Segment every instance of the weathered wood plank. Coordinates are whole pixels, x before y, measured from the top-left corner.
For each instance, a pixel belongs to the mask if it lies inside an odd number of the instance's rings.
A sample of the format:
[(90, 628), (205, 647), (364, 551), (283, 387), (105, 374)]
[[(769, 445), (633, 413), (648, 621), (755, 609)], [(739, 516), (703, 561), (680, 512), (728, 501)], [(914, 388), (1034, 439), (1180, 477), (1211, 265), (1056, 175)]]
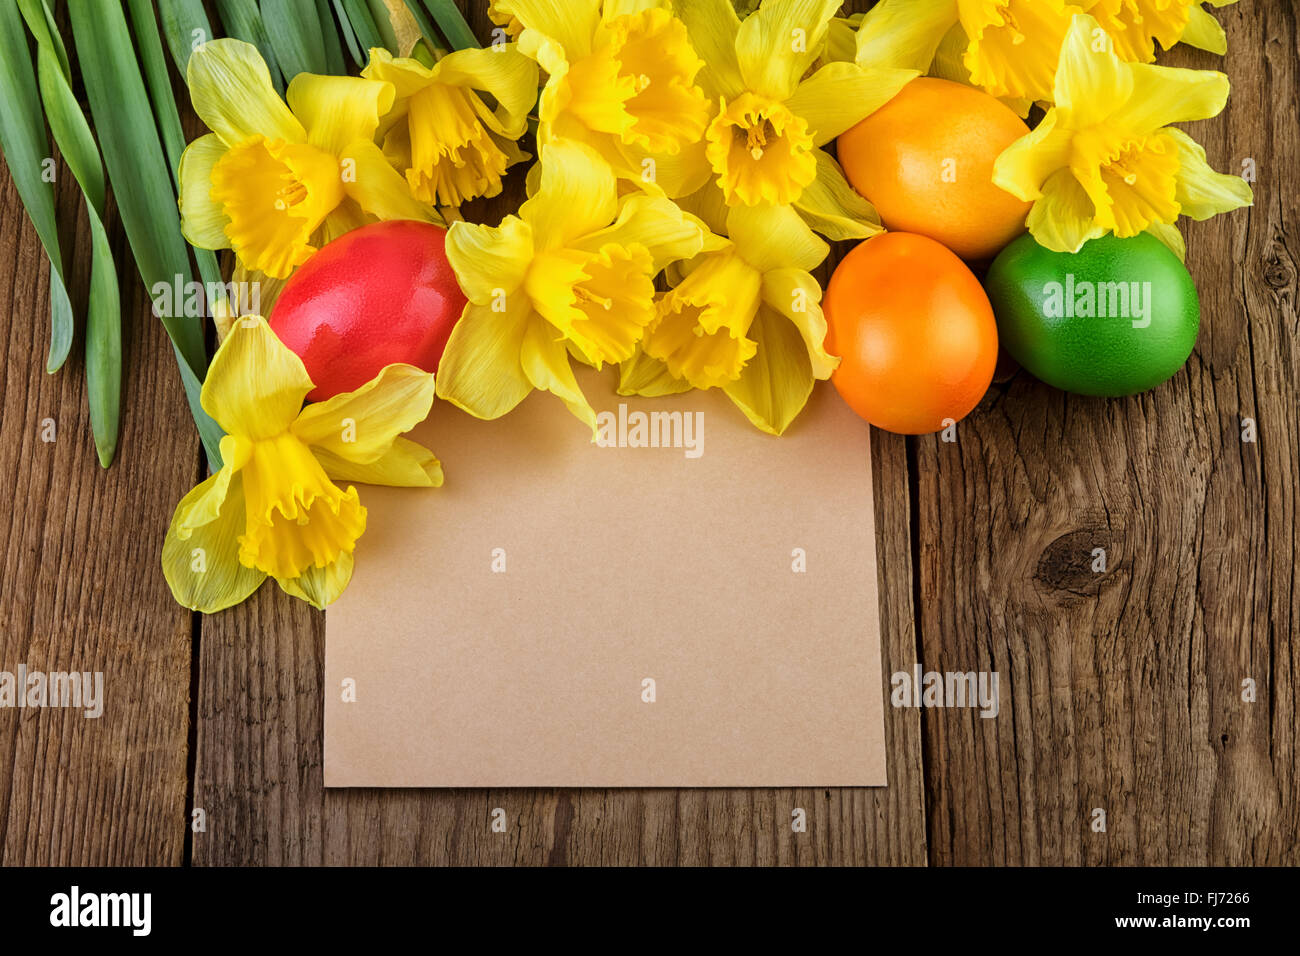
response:
[[(7, 491), (0, 515), (7, 545), (0, 557), (0, 669), (14, 673), (21, 663), (36, 671), (102, 671), (105, 702), (102, 716), (92, 720), (73, 710), (0, 710), (0, 863), (7, 865), (180, 864), (184, 850), (191, 614), (173, 603), (161, 573), (158, 550), (174, 504), (195, 480), (198, 444), (165, 334), (153, 316), (112, 213), (108, 222), (123, 278), (125, 375), (123, 430), (116, 463), (106, 472), (99, 467), (90, 435), (82, 363), (76, 356), (55, 376), (43, 372), (48, 342), (48, 266), (5, 167), (0, 161), (0, 339), (5, 375), (0, 390), (0, 480)], [(89, 233), (71, 176), (60, 165), (57, 188), (74, 308), (84, 309), (90, 258)], [(53, 419), (56, 441), (42, 442), (42, 422)]]
[[(950, 445), (929, 437), (915, 442), (919, 504), (920, 640), (928, 670), (997, 670), (1002, 676), (1002, 714), (986, 721), (967, 710), (929, 710), (924, 717), (931, 859), (935, 863), (1116, 864), (1294, 863), (1297, 811), (1295, 702), (1298, 520), (1296, 240), (1289, 227), (1297, 220), (1296, 23), (1289, 3), (1261, 3), (1215, 11), (1230, 33), (1228, 58), (1179, 49), (1165, 63), (1228, 70), (1235, 88), (1225, 116), (1195, 126), (1216, 168), (1239, 171), (1248, 156), (1260, 165), (1256, 208), (1188, 227), (1189, 264), (1202, 295), (1203, 327), (1197, 351), (1184, 371), (1151, 394), (1109, 402), (1062, 395), (1022, 374), (992, 392)], [(1257, 419), (1260, 442), (1242, 443), (1243, 417)], [(1241, 701), (1242, 679), (1258, 681), (1258, 703)], [(1089, 829), (1094, 807), (1107, 811), (1107, 832)], [(1107, 571), (1094, 574), (1092, 548), (1106, 548)]]

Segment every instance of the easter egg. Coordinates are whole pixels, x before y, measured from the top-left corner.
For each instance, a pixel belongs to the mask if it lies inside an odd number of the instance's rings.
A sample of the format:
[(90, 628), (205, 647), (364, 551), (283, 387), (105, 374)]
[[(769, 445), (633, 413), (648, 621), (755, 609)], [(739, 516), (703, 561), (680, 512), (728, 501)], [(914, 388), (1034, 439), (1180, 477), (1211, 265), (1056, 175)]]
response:
[(1196, 343), (1200, 312), (1196, 290), (1186, 267), (1163, 243), (1146, 233), (1129, 238), (1104, 237), (1087, 242), (1078, 253), (1058, 253), (1042, 247), (1028, 234), (1012, 242), (995, 260), (986, 275), (986, 287), (996, 315), (1001, 342), (1008, 353), (1035, 377), (1062, 390), (1090, 396), (1123, 396), (1145, 391), (1169, 379), (1186, 361)]
[(419, 221), (386, 221), (357, 228), (325, 245), (293, 273), (275, 303), (269, 322), (281, 341), (301, 358), (316, 388), (307, 397), (314, 402), (354, 390), (374, 378), (387, 364), (407, 363), (432, 373), (436, 370), (449, 336), (466, 302), (445, 252), (445, 229)]
[(903, 434), (922, 434), (936, 431), (968, 414), (979, 402), (991, 382), (998, 356), (998, 338), (992, 308), (977, 278), (957, 256), (931, 238), (904, 233), (886, 233), (861, 242), (839, 263), (827, 288), (822, 306), (828, 321), (827, 349), (843, 360), (830, 379), (839, 393), (855, 412), (876, 427)]
[(987, 260), (1023, 231), (1030, 206), (992, 183), (993, 162), (1010, 144), (1030, 131), (1024, 122), (1003, 103), (981, 90), (946, 80), (924, 77), (911, 81), (892, 100), (837, 138), (837, 153), (850, 184), (876, 207), (887, 229), (926, 235), (946, 246), (965, 260)]

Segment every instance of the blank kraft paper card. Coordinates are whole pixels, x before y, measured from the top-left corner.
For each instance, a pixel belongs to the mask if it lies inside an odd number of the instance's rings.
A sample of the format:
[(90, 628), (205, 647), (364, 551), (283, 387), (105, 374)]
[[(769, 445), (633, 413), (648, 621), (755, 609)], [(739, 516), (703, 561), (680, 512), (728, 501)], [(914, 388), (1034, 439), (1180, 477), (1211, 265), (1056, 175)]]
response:
[(537, 392), (500, 421), (482, 422), (441, 401), (414, 435), (443, 461), (447, 479), (442, 489), (362, 489), (369, 516), (351, 587), (326, 614), (325, 784), (338, 787), (540, 787), (883, 786), (886, 782), (869, 430), (825, 384), (816, 388), (806, 410), (781, 439), (762, 434), (717, 390), (651, 399), (618, 397), (609, 373), (579, 378), (603, 425), (600, 443), (551, 395)]

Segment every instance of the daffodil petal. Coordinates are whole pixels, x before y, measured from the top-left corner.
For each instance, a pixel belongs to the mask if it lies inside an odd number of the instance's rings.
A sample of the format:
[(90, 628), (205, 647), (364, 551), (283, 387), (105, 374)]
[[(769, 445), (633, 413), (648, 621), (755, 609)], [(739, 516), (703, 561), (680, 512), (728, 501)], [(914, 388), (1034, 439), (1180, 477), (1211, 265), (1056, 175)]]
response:
[(504, 301), (504, 312), (495, 312), (486, 306), (469, 304), (453, 329), (440, 363), (436, 381), (436, 394), (479, 419), (495, 419), (511, 411), (534, 387), (520, 364), (525, 331), (530, 322), (543, 322), (531, 310), (524, 295), (517, 294)]
[(229, 147), (256, 134), (289, 142), (305, 142), (307, 132), (276, 93), (266, 64), (254, 45), (235, 39), (224, 38), (210, 41), (200, 46), (191, 54), (187, 68), (187, 81), (194, 109), (210, 130)]
[(298, 415), (306, 396), (314, 386), (300, 358), (280, 342), (262, 316), (241, 316), (216, 352), (201, 391), (201, 405), (226, 431), (255, 440), (272, 437), (286, 431)]
[(555, 40), (563, 47), (571, 60), (590, 53), (592, 38), (599, 20), (600, 0), (495, 0), (495, 8), (499, 16), (512, 17), (518, 20), (526, 30), (535, 31)]
[(849, 185), (838, 163), (821, 149), (816, 149), (817, 176), (792, 205), (811, 228), (832, 241), (867, 238), (884, 231), (878, 214), (873, 205)]
[(673, 376), (663, 361), (649, 356), (639, 348), (631, 358), (620, 364), (620, 377), (617, 393), (624, 396), (639, 395), (645, 397), (658, 397), (681, 393), (691, 390), (692, 386), (690, 382)]
[[(227, 463), (217, 473), (187, 494), (174, 511), (172, 527), (184, 537), (194, 530), (217, 520), (229, 493), (229, 488), (239, 469), (248, 460), (247, 447), (249, 443), (234, 436), (226, 435), (221, 440), (222, 459)], [(199, 489), (203, 489), (203, 494), (198, 494)]]
[(721, 94), (729, 99), (739, 94), (745, 86), (737, 59), (736, 38), (741, 25), (732, 3), (727, 0), (674, 0), (674, 13), (685, 23), (693, 47), (706, 64), (702, 79), (712, 88), (708, 91), (714, 96)]
[(305, 126), (309, 143), (337, 156), (356, 140), (373, 140), (381, 118), (393, 105), (395, 93), (393, 85), (383, 81), (347, 76), (323, 76), (301, 72), (291, 80), (285, 96), (293, 113)]
[(297, 578), (276, 578), (277, 583), (285, 592), (310, 604), (317, 609), (323, 609), (340, 597), (350, 582), (355, 562), (354, 555), (349, 552), (341, 552), (336, 559), (324, 567), (309, 566)]
[[(165, 578), (176, 601), (184, 607), (205, 613), (215, 613), (240, 603), (253, 593), (265, 579), (265, 573), (243, 566), (239, 560), (239, 536), (244, 530), (245, 506), (242, 482), (218, 473), (192, 489), (178, 505), (162, 548), (162, 565)], [(199, 501), (211, 496), (216, 485), (228, 481), (229, 487), (220, 494), (219, 506), (211, 519), (196, 527), (180, 530), (183, 515), (192, 512)]]
[(435, 65), (437, 79), (441, 82), (484, 91), (492, 95), (498, 104), (495, 112), (490, 114), (496, 119), (494, 131), (516, 140), (526, 131), (528, 113), (538, 98), (538, 68), (535, 62), (518, 51), (517, 45), (507, 44), (501, 47), (461, 50), (450, 53)]
[(1178, 256), (1179, 260), (1185, 262), (1186, 256), (1186, 243), (1181, 233), (1175, 224), (1155, 222), (1147, 226), (1146, 232), (1151, 234)]
[(1221, 55), (1227, 54), (1226, 32), (1220, 23), (1197, 3), (1193, 3), (1189, 10), (1188, 23), (1180, 39), (1184, 43), (1194, 47)]
[(702, 136), (698, 141), (684, 144), (676, 154), (660, 154), (652, 155), (636, 147), (620, 146), (627, 166), (633, 171), (633, 180), (648, 190), (656, 190), (673, 199), (695, 192), (709, 182), (713, 175), (706, 153), (707, 141)]
[(729, 211), (727, 219), (727, 232), (741, 257), (759, 272), (788, 267), (805, 270), (815, 269), (829, 253), (829, 246), (814, 233), (791, 206), (736, 206)]
[[(323, 245), (355, 229), (376, 221), (377, 218), (368, 214), (353, 200), (345, 196), (343, 200), (327, 215), (321, 227), (321, 233), (318, 241)], [(281, 285), (288, 280), (280, 279)]]
[(356, 482), (366, 484), (400, 487), (439, 487), (444, 483), (442, 465), (431, 451), (418, 443), (399, 436), (387, 451), (374, 461), (363, 464), (340, 457), (318, 447), (312, 451), (331, 480), (337, 482)]
[(737, 380), (723, 386), (725, 393), (757, 428), (770, 434), (781, 435), (804, 407), (812, 391), (814, 379), (807, 351), (797, 329), (784, 317), (767, 307), (760, 307), (747, 335), (757, 344), (756, 354), (748, 362)]
[(385, 48), (374, 48), (369, 51), (369, 61), (361, 73), (364, 79), (387, 82), (392, 85), (394, 92), (393, 114), (401, 115), (405, 114), (405, 101), (432, 82), (434, 77), (433, 70), (413, 58), (395, 56)]
[(813, 376), (820, 380), (828, 379), (840, 362), (839, 358), (829, 354), (825, 346), (828, 324), (820, 305), (822, 290), (816, 279), (806, 271), (795, 268), (783, 268), (766, 272), (763, 277), (762, 297), (765, 304), (791, 322), (798, 331), (810, 361)]
[(665, 198), (642, 195), (632, 195), (624, 200), (615, 223), (582, 238), (575, 247), (594, 252), (611, 243), (624, 246), (639, 244), (649, 251), (654, 264), (653, 271), (659, 273), (669, 262), (692, 257), (700, 251), (703, 239), (703, 230), (700, 223), (684, 213), (674, 202)]
[(820, 53), (826, 37), (829, 21), (842, 4), (842, 0), (784, 0), (780, 3), (766, 2), (742, 22), (736, 36), (736, 54), (740, 72), (748, 89), (778, 100), (785, 100), (793, 93), (800, 79)]
[(527, 223), (515, 216), (507, 216), (497, 228), (460, 221), (453, 223), (446, 238), (446, 252), (460, 285), (470, 302), (483, 306), (501, 303), (522, 286), (529, 264), (534, 256), (533, 232)]
[(1028, 229), (1040, 245), (1057, 252), (1077, 252), (1086, 241), (1105, 234), (1106, 229), (1096, 223), (1096, 212), (1094, 204), (1083, 187), (1068, 169), (1062, 169), (1053, 174), (1044, 184), (1041, 197), (1034, 203), (1027, 220)]
[(1096, 34), (1102, 30), (1093, 16), (1075, 15), (1061, 47), (1054, 87), (1055, 106), (1068, 115), (1068, 121), (1063, 124), (1075, 130), (1105, 122), (1118, 107), (1130, 101), (1134, 93), (1133, 71), (1108, 47), (1098, 51)]
[(216, 134), (209, 133), (190, 143), (184, 151), (179, 164), (180, 197), (179, 202), (182, 232), (186, 240), (198, 248), (219, 249), (230, 247), (225, 230), (230, 221), (220, 205), (211, 198), (213, 168), (226, 150), (226, 146)]
[(926, 72), (935, 58), (937, 49), (946, 34), (958, 21), (957, 0), (880, 0), (863, 18), (856, 37), (856, 61), (862, 65), (888, 67)]
[(541, 251), (567, 246), (575, 239), (608, 225), (617, 213), (617, 188), (613, 170), (594, 150), (582, 144), (566, 140), (557, 140), (546, 146), (537, 192), (521, 205), (519, 216), (532, 227), (535, 246)]
[(384, 221), (406, 219), (442, 224), (441, 218), (433, 207), (412, 197), (408, 183), (388, 162), (379, 146), (369, 141), (358, 140), (350, 144), (342, 155), (344, 166), (343, 191), (366, 212)]
[(525, 375), (535, 388), (550, 392), (560, 398), (572, 414), (591, 428), (594, 440), (596, 432), (596, 415), (577, 383), (570, 363), (569, 354), (564, 342), (550, 325), (544, 322), (532, 322), (527, 326), (523, 338), (520, 359)]
[(375, 461), (387, 452), (398, 435), (408, 431), (427, 417), (435, 395), (434, 375), (411, 365), (393, 364), (382, 369), (378, 375), (354, 391), (340, 394), (309, 406), (299, 415), (290, 430), (304, 443), (350, 461), (363, 464)]
[(1183, 214), (1197, 220), (1207, 219), (1217, 214), (1253, 204), (1253, 191), (1250, 185), (1239, 176), (1215, 172), (1207, 163), (1205, 150), (1181, 129), (1169, 128), (1163, 132), (1177, 143), (1179, 158), (1178, 183), (1176, 197)]
[(854, 63), (829, 63), (800, 84), (784, 105), (806, 121), (815, 145), (822, 146), (859, 122), (889, 101), (912, 79), (919, 74), (913, 70), (885, 69), (864, 69)]
[(860, 13), (847, 18), (843, 17), (835, 17), (829, 22), (826, 44), (822, 58), (827, 62), (855, 62), (857, 33), (862, 17)]
[(1131, 98), (1112, 116), (1111, 122), (1142, 133), (1147, 133), (1174, 123), (1205, 119), (1218, 115), (1226, 105), (1230, 84), (1227, 76), (1219, 72), (1160, 67), (1146, 64), (1127, 64), (1133, 75), (1133, 90)]
[(1070, 131), (1058, 127), (1059, 112), (1050, 109), (1035, 129), (1014, 142), (1001, 153), (994, 164), (993, 181), (999, 187), (1024, 201), (1032, 201), (1040, 197), (1043, 184), (1052, 173), (1069, 165), (1073, 137)]

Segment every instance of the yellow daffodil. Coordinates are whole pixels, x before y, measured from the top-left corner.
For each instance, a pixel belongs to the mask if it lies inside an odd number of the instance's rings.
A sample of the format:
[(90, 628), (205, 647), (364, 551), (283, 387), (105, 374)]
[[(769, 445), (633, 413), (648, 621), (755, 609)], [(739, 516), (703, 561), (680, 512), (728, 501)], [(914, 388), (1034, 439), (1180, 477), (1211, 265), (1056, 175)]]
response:
[(355, 544), (365, 528), (366, 516), (355, 488), (340, 489), (335, 480), (399, 486), (441, 486), (441, 465), (424, 447), (398, 436), (426, 418), (434, 395), (433, 376), (409, 365), (390, 365), (361, 388), (303, 408), (303, 400), (314, 386), (299, 358), (282, 344), (259, 315), (237, 319), (213, 360), (201, 393), (202, 407), (229, 433), (220, 442), (224, 467), (185, 496), (176, 509), (162, 550), (163, 571), (178, 603), (210, 614), (244, 601), (269, 575), (287, 592), (320, 608), (338, 598), (351, 578)]
[(197, 248), (232, 249), (247, 268), (284, 279), (321, 244), (357, 226), (379, 219), (438, 219), (435, 210), (412, 197), (406, 182), (389, 164), (374, 139), (381, 118), (392, 106), (395, 88), (389, 83), (361, 78), (299, 74), (289, 83), (286, 105), (275, 92), (266, 66), (255, 46), (232, 38), (206, 42), (190, 56), (187, 77), (194, 109), (212, 132), (189, 144), (180, 162), (180, 206), (184, 236)]
[(668, 199), (639, 192), (619, 198), (614, 171), (588, 146), (557, 139), (545, 148), (534, 194), (496, 228), (456, 221), (447, 235), (447, 254), (469, 302), (451, 335), (439, 367), (438, 394), (479, 418), (493, 419), (511, 410), (534, 388), (552, 392), (595, 433), (595, 413), (580, 390), (569, 362), (570, 356), (597, 368), (629, 359), (654, 316), (654, 276), (670, 261), (692, 257), (701, 249), (703, 228)]
[[(1221, 26), (1203, 7), (1203, 0), (1083, 0), (1081, 5), (1111, 37), (1116, 54), (1125, 60), (1148, 63), (1155, 59), (1155, 40), (1166, 50), (1181, 42), (1221, 54), (1226, 53), (1226, 37)], [(1237, 0), (1212, 0), (1215, 7), (1231, 4)]]
[(825, 351), (827, 324), (820, 307), (821, 288), (809, 272), (823, 261), (829, 249), (789, 206), (735, 206), (727, 213), (728, 240), (717, 240), (683, 267), (684, 278), (660, 299), (639, 353), (622, 366), (620, 390), (623, 394), (659, 395), (694, 388), (720, 387), (757, 427), (771, 434), (781, 435), (806, 404), (815, 380), (828, 378), (840, 361)]
[(1149, 230), (1170, 243), (1169, 231), (1180, 214), (1200, 220), (1251, 203), (1251, 188), (1239, 177), (1216, 173), (1207, 165), (1204, 151), (1188, 134), (1168, 124), (1212, 117), (1224, 108), (1229, 89), (1228, 77), (1216, 72), (1166, 68), (1122, 61), (1099, 34), (1097, 20), (1087, 15), (1076, 16), (1062, 50), (1054, 87), (1054, 106), (1036, 129), (1008, 147), (995, 163), (994, 182), (1023, 200), (1035, 203), (1028, 217), (1028, 228), (1040, 244), (1058, 251), (1076, 251), (1088, 240), (1109, 233), (1125, 238)]
[(863, 17), (857, 40), (856, 62), (930, 71), (942, 46), (954, 45), (960, 52), (960, 62), (938, 72), (948, 78), (966, 81), (1018, 106), (1023, 116), (1033, 101), (1050, 99), (1054, 73), (1063, 39), (1078, 6), (1062, 0), (883, 0)]
[(673, 159), (686, 145), (698, 143), (708, 121), (710, 105), (694, 79), (703, 65), (690, 43), (684, 25), (672, 13), (666, 0), (576, 0), (562, 4), (549, 0), (493, 0), (493, 11), (499, 23), (508, 16), (521, 26), (518, 49), (537, 60), (548, 76), (539, 105), (541, 149), (553, 138), (581, 141), (596, 150), (622, 178), (653, 184), (669, 195), (698, 187), (700, 181), (681, 180), (672, 173)]
[(487, 11), (489, 19), (495, 24), (503, 29), (505, 36), (513, 39), (518, 37), (522, 31), (523, 27), (519, 20), (512, 14), (503, 12), (500, 8), (502, 0), (489, 0)]
[[(858, 31), (854, 57), (859, 64), (909, 68), (983, 88), (1026, 116), (1035, 101), (1051, 103), (1060, 48), (1074, 15), (1090, 12), (1108, 32), (1121, 59), (1147, 63), (1154, 59), (1154, 40), (1158, 39), (1166, 49), (1179, 41), (1219, 53), (1227, 51), (1223, 27), (1202, 7), (1206, 1), (1222, 7), (1237, 0), (953, 0), (882, 0), (863, 17)], [(844, 56), (843, 39), (835, 43), (835, 58)]]
[(833, 239), (862, 238), (880, 230), (873, 210), (848, 187), (837, 164), (819, 148), (879, 108), (917, 74), (916, 70), (866, 67), (846, 62), (831, 62), (808, 74), (825, 49), (831, 18), (840, 5), (839, 0), (768, 0), (742, 22), (726, 0), (680, 0), (675, 6), (706, 66), (700, 79), (719, 109), (707, 128), (703, 163), (727, 206), (790, 205), (814, 228)]
[[(363, 77), (390, 83), (396, 92), (392, 108), (382, 120), (383, 148), (392, 163), (405, 173), (413, 197), (428, 203), (454, 206), (475, 198), (500, 194), (502, 177), (509, 166), (528, 158), (515, 143), (526, 130), (528, 112), (538, 96), (538, 66), (509, 44), (487, 49), (466, 49), (453, 52), (427, 67), (415, 59), (395, 58), (384, 49), (372, 49)], [(497, 105), (491, 110), (479, 92), (489, 94)]]

